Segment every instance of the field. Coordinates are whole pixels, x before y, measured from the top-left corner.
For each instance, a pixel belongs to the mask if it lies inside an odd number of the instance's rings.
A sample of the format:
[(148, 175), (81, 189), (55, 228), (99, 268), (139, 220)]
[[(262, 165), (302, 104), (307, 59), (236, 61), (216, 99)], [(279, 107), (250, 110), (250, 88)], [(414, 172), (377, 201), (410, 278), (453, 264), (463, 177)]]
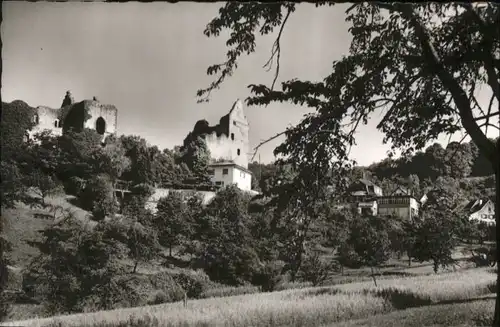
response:
[[(431, 263), (413, 263), (410, 268), (405, 258), (392, 259), (378, 270), (377, 287), (375, 287), (368, 268), (358, 269), (345, 269), (344, 274), (334, 273), (327, 282), (327, 286), (314, 288), (306, 283), (280, 285), (280, 291), (271, 293), (259, 293), (257, 287), (219, 287), (207, 290), (204, 295), (205, 299), (189, 300), (185, 308), (181, 302), (51, 318), (38, 318), (38, 306), (31, 304), (15, 304), (10, 321), (1, 326), (72, 326), (87, 327), (226, 326), (409, 326), (469, 326), (488, 325), (494, 306), (493, 290), (495, 285), (495, 275), (491, 268), (471, 269), (471, 265), (465, 260), (448, 272), (433, 273)], [(20, 285), (20, 273), (25, 263), (38, 254), (26, 241), (38, 238), (36, 231), (46, 226), (51, 222), (35, 218), (37, 210), (22, 205), (14, 210), (6, 210), (1, 213), (7, 222), (6, 236), (13, 244), (11, 289), (18, 289)], [(137, 273), (141, 275), (155, 274), (163, 271), (178, 270), (178, 267), (167, 267), (158, 261), (140, 265)], [(72, 210), (79, 219), (88, 219), (85, 211), (71, 204), (70, 199), (56, 198), (48, 201)], [(466, 245), (456, 248), (454, 259), (465, 259), (469, 254), (471, 246)], [(326, 248), (324, 256), (332, 256)], [(124, 264), (131, 268), (133, 264), (128, 262)]]
[(372, 282), (367, 281), (324, 287), (293, 289), (270, 293), (263, 293), (188, 301), (186, 308), (180, 302), (175, 303), (74, 315), (6, 323), (5, 326), (84, 326), (88, 327), (163, 326), (307, 326), (475, 326), (488, 323), (493, 311), (494, 304), (492, 291), (494, 290), (496, 277), (492, 269), (482, 268), (422, 276), (384, 279), (379, 280), (376, 288)]

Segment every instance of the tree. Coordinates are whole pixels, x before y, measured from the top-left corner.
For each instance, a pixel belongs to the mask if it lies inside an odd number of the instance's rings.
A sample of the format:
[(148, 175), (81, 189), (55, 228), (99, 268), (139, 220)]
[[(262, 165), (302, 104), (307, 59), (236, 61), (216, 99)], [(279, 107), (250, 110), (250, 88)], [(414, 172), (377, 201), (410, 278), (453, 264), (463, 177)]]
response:
[(474, 161), (476, 154), (474, 153), (474, 149), (469, 143), (461, 144), (457, 142), (452, 142), (446, 147), (445, 162), (445, 167), (446, 175), (455, 178), (463, 178), (467, 177), (471, 174)]
[(59, 160), (58, 171), (58, 176), (60, 180), (66, 181), (73, 177), (79, 177), (85, 180), (88, 180), (97, 174), (100, 173), (98, 169), (102, 152), (102, 147), (101, 142), (102, 136), (95, 131), (90, 129), (85, 129), (80, 132), (76, 132), (70, 130), (58, 138), (58, 146), (61, 152), (61, 156)]
[(108, 175), (110, 177), (113, 187), (124, 171), (126, 171), (130, 166), (130, 159), (125, 156), (125, 150), (120, 140), (113, 136), (109, 136), (111, 137), (106, 138), (106, 143), (99, 158), (99, 171)]
[(466, 216), (460, 214), (459, 205), (463, 202), (459, 191), (458, 182), (452, 178), (440, 177), (435, 183), (433, 188), (427, 193), (428, 199), (421, 211), (421, 222), (416, 225), (414, 247), (412, 252), (415, 259), (420, 262), (432, 260), (436, 274), (440, 267), (446, 267), (456, 263), (452, 256), (453, 250), (459, 243), (464, 234), (465, 228), (468, 224), (468, 220)]
[(199, 183), (205, 183), (209, 182), (208, 175), (208, 165), (210, 162), (210, 152), (208, 148), (204, 139), (200, 136), (190, 133), (186, 138), (183, 146), (181, 149), (182, 155), (180, 161), (185, 164), (194, 175), (194, 176)]
[(1, 204), (3, 208), (14, 208), (16, 202), (22, 199), (25, 191), (25, 187), (22, 181), (22, 176), (17, 165), (13, 162), (5, 161), (0, 161), (0, 174), (2, 182), (0, 186), (1, 190)]
[(139, 262), (147, 262), (156, 257), (160, 249), (158, 238), (159, 234), (155, 225), (153, 214), (145, 208), (143, 198), (137, 195), (135, 195), (128, 201), (123, 209), (123, 215), (126, 217), (123, 223), (125, 224), (126, 232), (126, 242), (129, 252), (129, 257), (133, 259), (134, 263), (133, 273), (136, 273)]
[(158, 245), (158, 241), (156, 232), (150, 226), (144, 225), (138, 222), (133, 222), (130, 226), (127, 234), (128, 238), (129, 256), (134, 260), (134, 264), (133, 273), (136, 273), (139, 262), (146, 262), (154, 258), (158, 252), (159, 248)]
[(2, 138), (1, 140), (2, 148), (2, 161), (16, 160), (21, 151), (18, 151), (24, 147), (28, 131), (30, 131), (36, 124), (36, 110), (21, 100), (16, 100), (9, 103), (2, 102), (1, 117), (0, 125)]
[(201, 248), (197, 256), (208, 276), (213, 280), (232, 285), (238, 285), (251, 281), (259, 266), (259, 259), (256, 252), (249, 228), (250, 217), (247, 212), (249, 200), (236, 186), (232, 185), (221, 189), (209, 204), (204, 212), (203, 218), (205, 227), (200, 238)]
[(377, 216), (374, 217), (370, 216), (367, 217), (359, 216), (353, 219), (350, 224), (349, 233), (346, 244), (351, 251), (355, 253), (359, 264), (371, 267), (373, 280), (376, 287), (377, 285), (374, 272), (374, 268), (385, 262), (389, 259), (392, 252), (392, 245), (389, 235), (391, 228), (390, 222), (387, 217)]
[[(463, 128), (477, 146), (480, 153), (487, 158), (496, 176), (496, 204), (497, 236), (500, 236), (500, 167), (500, 142), (493, 143), (486, 136), (486, 129), (498, 127), (491, 119), (499, 115), (498, 104), (500, 97), (500, 61), (497, 57), (500, 39), (496, 26), (500, 9), (496, 4), (442, 3), (418, 3), (355, 3), (346, 10), (346, 19), (352, 26), (349, 30), (352, 36), (349, 54), (333, 62), (331, 73), (319, 82), (302, 81), (297, 79), (283, 82), (281, 90), (273, 89), (279, 72), (280, 39), (289, 16), (295, 11), (297, 4), (291, 3), (268, 4), (258, 3), (226, 3), (205, 29), (205, 36), (220, 36), (222, 29), (229, 29), (227, 61), (207, 68), (208, 75), (218, 74), (216, 80), (207, 88), (196, 92), (202, 101), (236, 70), (239, 57), (256, 51), (255, 34), (268, 34), (279, 28), (278, 36), (274, 44), (270, 64), (276, 57), (276, 76), (270, 88), (264, 85), (250, 85), (253, 96), (247, 100), (248, 104), (263, 105), (278, 101), (306, 105), (317, 110), (304, 118), (300, 123), (279, 134), (287, 136), (284, 144), (276, 149), (277, 154), (289, 156), (325, 145), (332, 150), (319, 161), (324, 162), (333, 160), (343, 162), (349, 159), (347, 150), (353, 143), (355, 130), (379, 109), (387, 109), (378, 126), (394, 149), (400, 149), (405, 153), (421, 149), (430, 141), (443, 134), (453, 134)], [(491, 101), (486, 106), (478, 104), (475, 97), (481, 85), (486, 85), (491, 93)], [(495, 309), (494, 325), (500, 325), (500, 286)], [(341, 123), (346, 120), (351, 120), (350, 129)], [(500, 237), (497, 237), (497, 248), (500, 244)], [(319, 2), (318, 7), (328, 2)], [(500, 285), (500, 271), (497, 279)]]
[(120, 258), (120, 252), (122, 248), (115, 240), (105, 237), (104, 232), (106, 223), (101, 222), (93, 229), (74, 217), (67, 211), (65, 218), (41, 231), (43, 239), (38, 242), (30, 242), (40, 250), (40, 255), (31, 262), (23, 276), (23, 288), (26, 293), (42, 299), (48, 311), (53, 314), (62, 313), (79, 312), (83, 311), (86, 299), (97, 298), (96, 309), (106, 309), (110, 308), (109, 288), (111, 284), (111, 280), (119, 271), (115, 259)]
[(91, 179), (86, 185), (80, 200), (84, 208), (92, 212), (94, 219), (98, 220), (102, 220), (107, 216), (114, 214), (118, 210), (114, 195), (114, 190), (109, 177), (104, 174), (100, 174)]
[(313, 286), (317, 286), (327, 280), (331, 273), (335, 268), (334, 262), (327, 262), (323, 259), (321, 257), (320, 253), (314, 252), (306, 256), (303, 264), (301, 268), (301, 272), (302, 278), (307, 281), (311, 282)]
[(185, 203), (181, 192), (177, 192), (171, 191), (166, 197), (159, 199), (157, 206), (157, 211), (155, 219), (155, 226), (158, 230), (160, 243), (169, 247), (169, 255), (172, 256), (172, 248), (181, 244), (190, 238), (190, 223), (187, 216), (187, 206)]
[(123, 174), (123, 179), (131, 181), (135, 184), (145, 183), (153, 185), (156, 180), (154, 174), (153, 168), (154, 156), (156, 152), (151, 150), (146, 140), (138, 136), (134, 136), (130, 135), (126, 136), (122, 135), (120, 138), (122, 145), (125, 150), (125, 154), (130, 160), (130, 166)]
[(40, 196), (43, 206), (47, 205), (45, 201), (47, 197), (63, 193), (62, 184), (53, 176), (45, 174), (41, 171), (39, 169), (35, 169), (28, 177), (27, 185), (31, 187), (35, 188), (35, 192)]

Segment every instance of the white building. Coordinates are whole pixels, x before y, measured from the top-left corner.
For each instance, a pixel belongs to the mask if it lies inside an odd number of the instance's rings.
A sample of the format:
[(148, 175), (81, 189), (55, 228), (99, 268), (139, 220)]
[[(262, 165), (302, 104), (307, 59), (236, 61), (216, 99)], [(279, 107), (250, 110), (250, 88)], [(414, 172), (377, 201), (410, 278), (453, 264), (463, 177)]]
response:
[(211, 177), (212, 182), (217, 186), (223, 187), (229, 185), (234, 184), (240, 189), (244, 191), (251, 191), (252, 172), (245, 168), (233, 162), (220, 162), (210, 164), (209, 169), (209, 173)]
[(484, 222), (488, 224), (495, 224), (495, 206), (494, 202), (489, 199), (476, 199), (469, 202), (464, 208), (464, 209), (469, 217), (469, 220), (474, 220), (480, 222)]

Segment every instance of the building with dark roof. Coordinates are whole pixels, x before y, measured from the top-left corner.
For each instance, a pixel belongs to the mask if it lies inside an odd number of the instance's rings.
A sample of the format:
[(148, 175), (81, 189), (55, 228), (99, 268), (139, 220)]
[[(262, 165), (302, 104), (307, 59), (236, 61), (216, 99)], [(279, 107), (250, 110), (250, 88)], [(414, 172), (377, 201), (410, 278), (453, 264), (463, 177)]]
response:
[(470, 221), (471, 220), (480, 222), (484, 222), (488, 224), (495, 224), (495, 203), (491, 199), (487, 198), (481, 198), (479, 199), (475, 199), (470, 201), (465, 205), (463, 209), (468, 216)]

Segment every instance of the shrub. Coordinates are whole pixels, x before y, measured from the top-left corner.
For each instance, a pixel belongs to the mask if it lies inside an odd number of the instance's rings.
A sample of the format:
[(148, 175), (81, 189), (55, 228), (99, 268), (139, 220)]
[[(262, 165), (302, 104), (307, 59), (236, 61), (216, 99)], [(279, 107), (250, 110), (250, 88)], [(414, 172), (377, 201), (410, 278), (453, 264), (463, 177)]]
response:
[(282, 271), (285, 265), (284, 261), (272, 261), (264, 264), (257, 273), (254, 274), (253, 279), (253, 284), (261, 287), (261, 290), (265, 292), (271, 292), (275, 290), (277, 286), (283, 279)]
[(306, 281), (310, 281), (314, 287), (324, 282), (329, 276), (332, 271), (336, 268), (334, 262), (326, 262), (320, 258), (319, 252), (305, 258), (304, 262), (301, 267), (301, 277)]
[(80, 197), (85, 189), (86, 182), (85, 180), (81, 178), (76, 176), (71, 176), (64, 184), (65, 192), (70, 195), (73, 195), (77, 197)]
[(110, 215), (116, 212), (117, 208), (116, 202), (114, 198), (114, 190), (108, 176), (101, 174), (91, 179), (87, 184), (81, 196), (81, 203), (84, 208), (92, 212), (93, 215), (96, 220), (101, 220)]
[(183, 272), (173, 275), (174, 281), (182, 287), (186, 291), (188, 298), (200, 298), (204, 292), (212, 286), (212, 283), (207, 275), (203, 272), (196, 271), (198, 272), (192, 273)]
[(163, 291), (165, 293), (167, 302), (174, 302), (182, 300), (184, 298), (185, 290), (176, 282), (171, 273), (165, 272), (160, 273), (156, 274), (149, 277), (151, 284), (155, 289)]
[(148, 300), (148, 305), (155, 305), (164, 303), (168, 303), (170, 299), (169, 300), (169, 296), (163, 291), (159, 290), (152, 294), (152, 296), (150, 300)]

